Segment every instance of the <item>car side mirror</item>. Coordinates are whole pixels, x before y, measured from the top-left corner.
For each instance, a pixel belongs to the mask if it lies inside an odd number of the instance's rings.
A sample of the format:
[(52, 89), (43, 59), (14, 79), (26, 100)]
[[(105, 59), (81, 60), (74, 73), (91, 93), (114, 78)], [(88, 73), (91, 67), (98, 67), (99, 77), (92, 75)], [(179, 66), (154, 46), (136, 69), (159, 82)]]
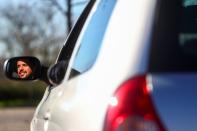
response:
[(40, 78), (41, 74), (41, 64), (39, 60), (35, 57), (29, 56), (23, 56), (21, 57), (14, 57), (9, 59), (5, 61), (4, 66), (4, 70), (3, 68), (6, 77), (10, 79), (17, 80), (35, 80)]
[(64, 78), (65, 74), (68, 64), (68, 62), (66, 61), (60, 61), (50, 67), (48, 70), (48, 78), (51, 84), (54, 85), (60, 84)]

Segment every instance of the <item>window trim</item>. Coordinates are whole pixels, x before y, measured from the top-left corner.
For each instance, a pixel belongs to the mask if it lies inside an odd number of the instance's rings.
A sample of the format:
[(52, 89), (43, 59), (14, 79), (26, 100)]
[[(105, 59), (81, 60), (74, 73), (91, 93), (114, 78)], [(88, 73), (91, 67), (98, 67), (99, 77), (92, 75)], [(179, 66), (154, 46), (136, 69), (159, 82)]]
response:
[(78, 40), (79, 35), (82, 30), (84, 24), (94, 4), (96, 0), (90, 0), (89, 2), (79, 17), (76, 23), (70, 32), (64, 45), (60, 51), (58, 56), (57, 58), (57, 62), (60, 61), (64, 60), (68, 60), (69, 61), (72, 55), (72, 53), (76, 44), (77, 38)]

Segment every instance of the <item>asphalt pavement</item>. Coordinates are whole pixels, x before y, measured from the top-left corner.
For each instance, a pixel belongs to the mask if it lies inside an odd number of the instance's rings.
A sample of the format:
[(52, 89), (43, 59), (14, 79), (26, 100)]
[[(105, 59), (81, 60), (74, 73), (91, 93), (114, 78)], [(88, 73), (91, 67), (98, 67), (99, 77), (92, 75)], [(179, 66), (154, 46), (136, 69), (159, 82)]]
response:
[(35, 109), (36, 108), (3, 108), (1, 109), (0, 107), (0, 131), (29, 131), (30, 129), (30, 123), (34, 113)]

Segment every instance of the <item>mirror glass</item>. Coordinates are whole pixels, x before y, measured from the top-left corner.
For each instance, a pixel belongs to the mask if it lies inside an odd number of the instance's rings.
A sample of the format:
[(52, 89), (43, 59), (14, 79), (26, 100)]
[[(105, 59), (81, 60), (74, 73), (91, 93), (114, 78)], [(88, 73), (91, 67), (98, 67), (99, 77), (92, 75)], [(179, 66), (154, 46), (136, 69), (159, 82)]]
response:
[(25, 56), (27, 57), (14, 57), (5, 61), (4, 66), (4, 72), (7, 77), (11, 79), (22, 80), (34, 80), (39, 78), (40, 77), (41, 67), (40, 61), (35, 57)]

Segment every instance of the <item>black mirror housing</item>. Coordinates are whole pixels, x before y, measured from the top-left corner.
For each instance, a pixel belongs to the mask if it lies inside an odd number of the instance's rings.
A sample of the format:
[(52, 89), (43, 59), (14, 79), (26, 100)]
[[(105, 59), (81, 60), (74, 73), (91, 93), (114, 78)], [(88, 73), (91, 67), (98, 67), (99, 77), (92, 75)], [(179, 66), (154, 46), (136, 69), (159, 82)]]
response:
[(4, 62), (4, 68), (3, 68), (5, 76), (10, 79), (17, 80), (35, 80), (40, 78), (41, 76), (41, 65), (40, 61), (36, 57), (28, 56), (24, 56), (20, 57), (13, 57), (9, 59)]

